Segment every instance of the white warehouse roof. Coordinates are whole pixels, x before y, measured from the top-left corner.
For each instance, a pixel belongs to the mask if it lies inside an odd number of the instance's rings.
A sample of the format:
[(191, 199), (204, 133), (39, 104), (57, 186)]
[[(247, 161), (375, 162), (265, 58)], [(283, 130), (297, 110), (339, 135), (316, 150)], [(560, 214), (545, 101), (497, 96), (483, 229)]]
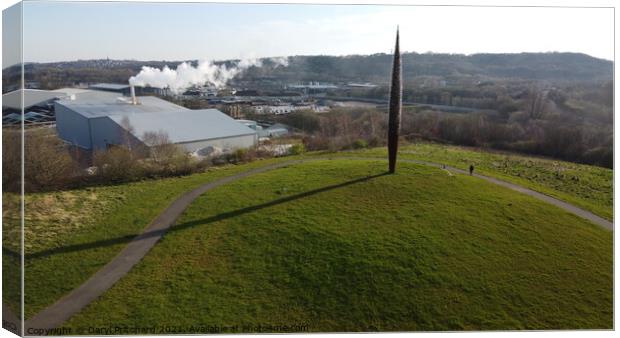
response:
[(241, 135), (251, 135), (257, 132), (241, 123), (240, 123), (216, 109), (205, 109), (201, 110), (164, 111), (149, 113), (139, 113), (115, 115), (109, 116), (113, 121), (122, 126), (122, 121), (126, 117), (134, 130), (133, 134), (141, 140), (145, 132), (154, 131), (165, 131), (170, 139), (171, 143), (183, 143), (222, 138)]
[(82, 93), (90, 91), (89, 89), (79, 88), (67, 87), (63, 87), (63, 88), (52, 90), (50, 91), (52, 92), (56, 92), (63, 93), (67, 95), (73, 95)]
[(159, 98), (150, 96), (138, 97), (139, 104), (131, 104), (130, 98), (111, 97), (106, 95), (99, 95), (86, 98), (68, 99), (56, 101), (57, 127), (60, 136), (67, 141), (89, 149), (94, 148), (101, 148), (106, 143), (118, 144), (118, 134), (115, 130), (123, 127), (126, 118), (132, 127), (131, 134), (143, 143), (144, 132), (165, 132), (172, 143), (183, 144), (190, 150), (197, 149), (205, 146), (203, 141), (228, 140), (212, 143), (236, 147), (247, 146), (255, 143), (256, 131), (242, 124), (216, 109), (190, 110)]
[(53, 101), (53, 100), (67, 95), (63, 93), (45, 90), (25, 89), (19, 89), (2, 95), (2, 108), (9, 108), (17, 110), (21, 110), (21, 104), (22, 92), (24, 97), (24, 109), (37, 105)]
[[(117, 97), (122, 97), (121, 93), (103, 91), (87, 89), (73, 88), (62, 88), (60, 89), (53, 90), (53, 92), (63, 93), (67, 95), (64, 97), (70, 101), (86, 101), (90, 102), (95, 101), (114, 101)], [(71, 96), (74, 99), (70, 99)]]
[(148, 113), (190, 110), (186, 108), (158, 98), (149, 96), (139, 97), (137, 106), (129, 103), (130, 98), (122, 97), (115, 93), (99, 92), (93, 91), (92, 95), (78, 95), (76, 100), (62, 100), (57, 102), (70, 109), (87, 118), (93, 118), (113, 115), (137, 113)]
[(99, 83), (95, 84), (88, 86), (93, 89), (110, 90), (125, 90), (130, 88), (129, 84), (125, 84), (107, 83)]

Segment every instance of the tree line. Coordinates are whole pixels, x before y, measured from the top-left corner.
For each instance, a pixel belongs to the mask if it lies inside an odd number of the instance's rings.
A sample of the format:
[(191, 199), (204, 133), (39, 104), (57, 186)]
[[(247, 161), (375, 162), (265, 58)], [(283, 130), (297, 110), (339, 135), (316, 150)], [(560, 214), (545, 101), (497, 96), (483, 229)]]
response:
[[(594, 121), (585, 121), (568, 113), (549, 113), (549, 108), (541, 108), (536, 97), (523, 103), (522, 109), (512, 112), (506, 117), (481, 112), (464, 114), (450, 113), (424, 108), (404, 107), (401, 126), (401, 138), (412, 141), (424, 140), (428, 141), (501, 150), (507, 150), (524, 154), (544, 156), (564, 160), (613, 168), (613, 125), (609, 123), (601, 123)], [(271, 120), (291, 125), (302, 135), (305, 148), (309, 150), (323, 150), (334, 151), (367, 147), (386, 146), (387, 116), (385, 109), (371, 108), (338, 108), (324, 114), (316, 114), (310, 111), (301, 111), (282, 116), (274, 116)]]

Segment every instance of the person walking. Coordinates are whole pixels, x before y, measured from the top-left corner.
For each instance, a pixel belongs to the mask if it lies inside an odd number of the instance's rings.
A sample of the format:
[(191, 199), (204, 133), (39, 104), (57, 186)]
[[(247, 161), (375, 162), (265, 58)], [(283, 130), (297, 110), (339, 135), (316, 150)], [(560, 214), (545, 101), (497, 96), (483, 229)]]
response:
[(473, 163), (471, 166), (470, 164), (469, 170), (470, 176), (473, 175), (474, 168)]

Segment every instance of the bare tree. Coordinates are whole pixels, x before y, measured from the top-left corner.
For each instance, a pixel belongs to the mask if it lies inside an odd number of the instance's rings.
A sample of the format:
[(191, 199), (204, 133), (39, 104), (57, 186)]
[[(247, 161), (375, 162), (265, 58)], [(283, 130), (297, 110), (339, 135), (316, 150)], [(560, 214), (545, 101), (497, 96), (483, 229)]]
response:
[(160, 130), (156, 132), (151, 131), (145, 132), (142, 139), (145, 144), (149, 147), (149, 156), (155, 163), (160, 164), (164, 163), (173, 158), (179, 155), (182, 151), (178, 146), (172, 143), (168, 135), (165, 131)]
[(131, 153), (133, 140), (132, 135), (134, 133), (135, 129), (131, 124), (130, 119), (126, 116), (124, 116), (121, 121), (121, 125), (122, 129), (121, 133), (122, 133), (121, 137), (123, 145), (125, 145)]
[(351, 143), (351, 130), (350, 126), (352, 123), (352, 119), (350, 114), (339, 114), (337, 117), (338, 123), (337, 127), (339, 131), (340, 136), (342, 137), (345, 144), (348, 145)]
[(529, 115), (531, 119), (539, 119), (543, 117), (547, 108), (547, 93), (533, 86), (527, 92), (526, 102), (526, 107)]
[(172, 175), (188, 173), (195, 169), (192, 166), (192, 161), (191, 157), (183, 148), (176, 144), (174, 144), (165, 131), (160, 130), (156, 132), (145, 132), (142, 139), (144, 143), (148, 148), (148, 154), (151, 165), (147, 167), (152, 174), (161, 175)]

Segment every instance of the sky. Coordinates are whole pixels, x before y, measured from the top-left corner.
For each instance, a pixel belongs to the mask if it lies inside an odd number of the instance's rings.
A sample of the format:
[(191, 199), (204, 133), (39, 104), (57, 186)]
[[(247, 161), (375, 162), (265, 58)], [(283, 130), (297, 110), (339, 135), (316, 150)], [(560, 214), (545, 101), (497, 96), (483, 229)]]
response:
[(403, 51), (470, 54), (478, 53), (549, 52), (579, 52), (606, 59), (613, 59), (613, 9), (602, 8), (460, 7), (374, 6), (366, 5), (280, 5), (181, 3), (107, 3), (25, 2), (23, 10), (24, 28), (24, 62), (43, 62), (101, 58), (148, 60), (215, 60), (295, 55), (338, 55), (388, 53), (392, 50), (395, 30), (398, 24), (401, 34), (401, 47)]

